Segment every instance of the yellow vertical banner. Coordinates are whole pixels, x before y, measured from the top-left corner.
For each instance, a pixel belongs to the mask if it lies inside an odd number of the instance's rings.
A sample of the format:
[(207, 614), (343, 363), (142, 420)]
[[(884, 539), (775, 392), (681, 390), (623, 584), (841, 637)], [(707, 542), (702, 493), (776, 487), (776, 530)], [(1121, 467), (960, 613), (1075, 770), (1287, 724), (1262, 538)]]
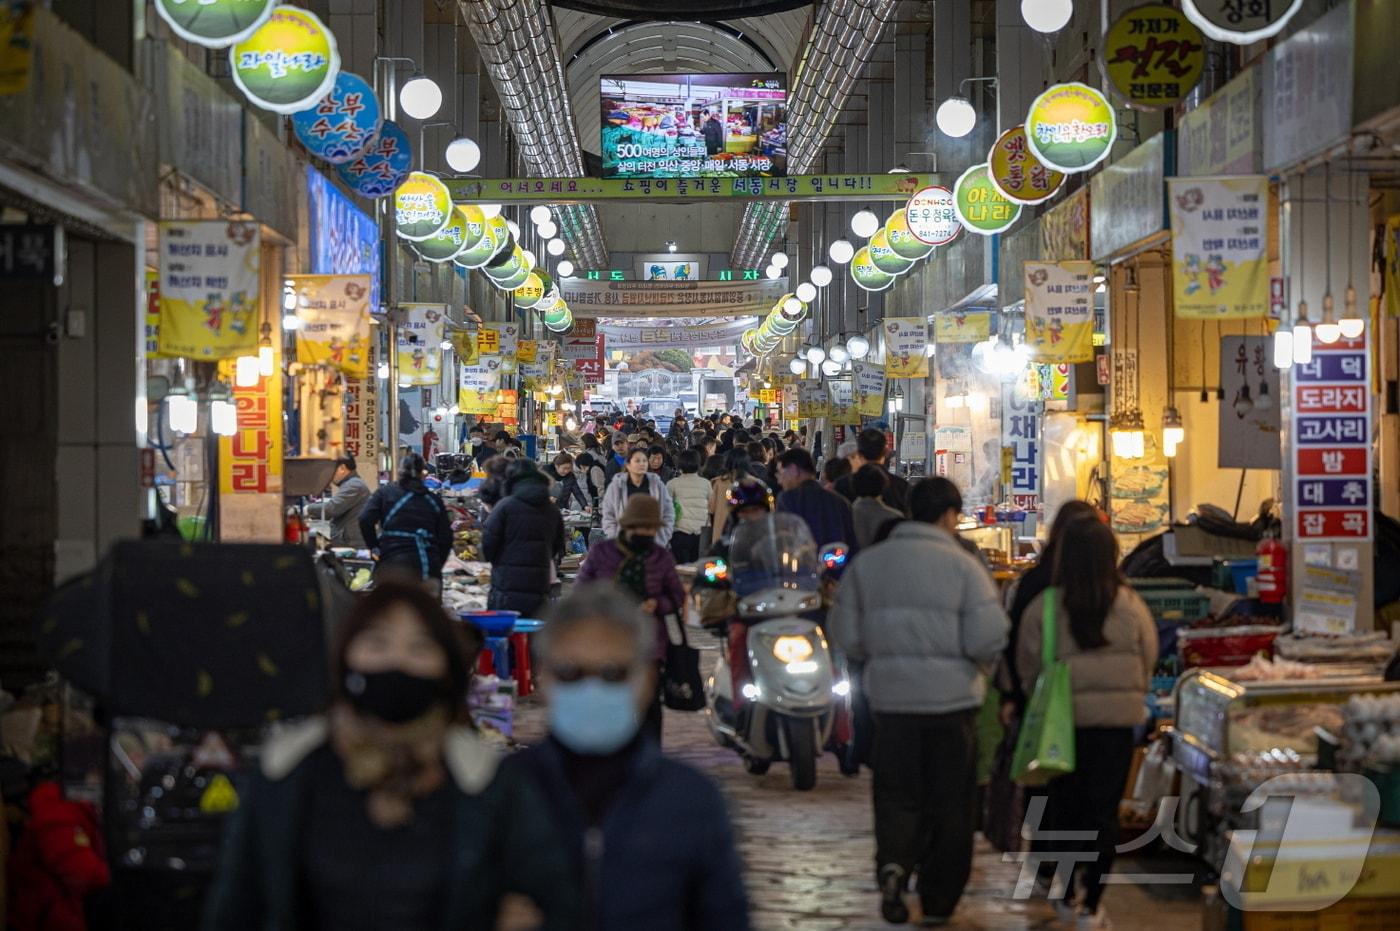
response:
[(1171, 213), (1173, 296), (1176, 317), (1193, 319), (1256, 318), (1267, 316), (1270, 305), (1270, 279), (1267, 248), (1268, 177), (1251, 175), (1168, 179), (1168, 200)]
[(1384, 314), (1389, 317), (1400, 317), (1400, 214), (1388, 217), (1385, 227), (1384, 262), (1384, 274), (1383, 289), (1385, 300)]
[(479, 363), (478, 338), (478, 332), (476, 327), (466, 329), (459, 329), (451, 331), (451, 339), (454, 351), (460, 365), (473, 366)]
[(884, 363), (886, 378), (921, 378), (928, 376), (928, 359), (926, 351), (928, 340), (927, 323), (923, 317), (887, 317), (882, 323), (885, 338)]
[(232, 387), (232, 400), (236, 407), (237, 431), (232, 436), (219, 436), (219, 488), (221, 494), (281, 493), (283, 489), (283, 381), (280, 349), (274, 340), (274, 356), (273, 374), (261, 377), (253, 386), (241, 387), (236, 384), (233, 360), (223, 360), (219, 366), (220, 379)]
[(516, 354), (517, 362), (521, 364), (532, 364), (537, 361), (538, 353), (538, 341), (534, 340), (519, 340), (517, 345)]
[(1092, 361), (1094, 264), (1088, 261), (1024, 262), (1026, 343), (1034, 353), (1033, 361), (1040, 363), (1076, 363)]
[(256, 223), (224, 220), (196, 221), (162, 221), (158, 228), (160, 312), (158, 347), (161, 355), (186, 357), (199, 360), (215, 360), (256, 353), (259, 338), (260, 270), (260, 235)]
[(853, 404), (858, 415), (877, 418), (883, 414), (885, 401), (885, 382), (886, 374), (883, 366), (864, 360), (852, 361)]
[(25, 90), (29, 83), (33, 56), (35, 9), (35, 0), (13, 0), (0, 4), (0, 95), (13, 95)]
[(352, 378), (365, 378), (368, 374), (370, 323), (369, 303), (372, 283), (370, 275), (294, 275), (289, 277), (295, 292), (299, 325), (296, 331), (296, 360), (303, 365), (317, 365), (331, 367)]
[(459, 380), (458, 405), (461, 413), (475, 415), (487, 415), (495, 413), (497, 404), (497, 377), (495, 372), (483, 366), (474, 366), (462, 365), (460, 369)]
[(398, 377), (401, 385), (420, 386), (434, 386), (441, 382), (442, 343), (445, 327), (446, 304), (399, 304), (405, 315), (397, 328)]

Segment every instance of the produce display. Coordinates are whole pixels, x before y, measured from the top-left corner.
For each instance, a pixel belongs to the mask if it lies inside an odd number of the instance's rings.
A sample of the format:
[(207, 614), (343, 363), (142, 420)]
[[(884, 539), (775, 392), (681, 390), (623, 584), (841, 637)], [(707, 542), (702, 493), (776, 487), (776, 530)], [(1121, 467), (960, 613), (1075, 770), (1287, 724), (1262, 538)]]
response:
[(1382, 695), (1356, 695), (1350, 698), (1343, 709), (1344, 722), (1337, 732), (1341, 737), (1341, 747), (1338, 753), (1338, 765), (1354, 771), (1370, 765), (1400, 764), (1400, 694)]

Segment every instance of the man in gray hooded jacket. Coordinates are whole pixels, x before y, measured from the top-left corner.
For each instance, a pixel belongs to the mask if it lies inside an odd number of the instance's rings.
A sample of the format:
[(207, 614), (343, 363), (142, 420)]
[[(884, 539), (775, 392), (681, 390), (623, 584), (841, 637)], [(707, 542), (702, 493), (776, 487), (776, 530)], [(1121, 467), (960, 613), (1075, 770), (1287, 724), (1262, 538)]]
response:
[(912, 520), (900, 524), (885, 541), (861, 551), (845, 572), (827, 625), (835, 645), (864, 667), (862, 687), (874, 712), (873, 786), (877, 848), (877, 871), (885, 920), (901, 924), (909, 918), (903, 895), (911, 873), (917, 872), (924, 917), (936, 924), (951, 917), (971, 872), (976, 782), (975, 717), (984, 700), (986, 676), (1007, 643), (1009, 623), (988, 572), (955, 538), (963, 501), (957, 487), (947, 479), (939, 477), (920, 480), (908, 495)]

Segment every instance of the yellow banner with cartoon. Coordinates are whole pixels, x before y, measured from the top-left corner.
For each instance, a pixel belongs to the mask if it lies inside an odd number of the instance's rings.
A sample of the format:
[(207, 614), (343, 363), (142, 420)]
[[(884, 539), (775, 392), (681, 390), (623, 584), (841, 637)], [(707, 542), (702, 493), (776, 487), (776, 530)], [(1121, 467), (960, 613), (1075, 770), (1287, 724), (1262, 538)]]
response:
[(442, 357), (441, 344), (444, 336), (446, 313), (446, 304), (400, 304), (404, 316), (397, 329), (398, 378), (401, 385), (412, 386), (433, 386), (440, 384)]
[(450, 338), (459, 364), (466, 366), (477, 365), (479, 361), (478, 330), (474, 327), (463, 329), (455, 329), (451, 331)]
[(460, 367), (458, 401), (458, 406), (462, 414), (481, 415), (493, 414), (497, 411), (498, 377), (495, 372), (483, 366), (464, 366)]
[(1093, 361), (1093, 288), (1094, 264), (1088, 261), (1066, 261), (1062, 262), (1024, 262), (1025, 339), (1034, 354), (1033, 361), (1039, 363), (1076, 363)]
[(332, 367), (353, 378), (368, 377), (371, 279), (369, 275), (298, 275), (288, 277), (295, 292), (299, 325), (296, 331), (296, 357), (300, 364)]
[(923, 317), (887, 317), (882, 324), (884, 332), (884, 367), (887, 378), (921, 378), (928, 376), (928, 358), (926, 350), (928, 343), (927, 323)]
[(1389, 317), (1400, 317), (1400, 214), (1388, 217), (1385, 227), (1383, 292), (1385, 300), (1385, 315)]
[(1270, 312), (1270, 277), (1267, 249), (1268, 177), (1250, 176), (1183, 177), (1167, 179), (1172, 235), (1173, 299), (1176, 317), (1190, 319), (1263, 318)]
[(257, 224), (236, 221), (212, 220), (208, 221), (163, 221), (158, 225), (160, 317), (158, 344), (159, 354), (209, 361), (256, 353), (259, 339), (260, 269), (260, 238)]
[(990, 312), (983, 310), (949, 310), (936, 315), (934, 323), (934, 339), (937, 344), (973, 344), (987, 340), (990, 335)]

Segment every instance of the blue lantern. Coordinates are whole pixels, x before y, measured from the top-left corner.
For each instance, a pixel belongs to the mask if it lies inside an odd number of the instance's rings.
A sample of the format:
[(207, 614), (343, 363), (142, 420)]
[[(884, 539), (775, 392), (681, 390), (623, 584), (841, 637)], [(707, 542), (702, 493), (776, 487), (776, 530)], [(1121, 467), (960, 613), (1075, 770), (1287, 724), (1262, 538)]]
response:
[(337, 169), (341, 179), (357, 193), (367, 198), (378, 198), (392, 194), (410, 173), (412, 161), (411, 145), (407, 135), (395, 122), (386, 120), (383, 124), (378, 138), (366, 153), (359, 158)]
[(362, 78), (352, 73), (341, 71), (331, 91), (315, 105), (292, 115), (293, 126), (297, 136), (311, 154), (331, 164), (340, 165), (354, 161), (366, 152), (378, 138), (382, 122), (382, 111), (373, 88)]

